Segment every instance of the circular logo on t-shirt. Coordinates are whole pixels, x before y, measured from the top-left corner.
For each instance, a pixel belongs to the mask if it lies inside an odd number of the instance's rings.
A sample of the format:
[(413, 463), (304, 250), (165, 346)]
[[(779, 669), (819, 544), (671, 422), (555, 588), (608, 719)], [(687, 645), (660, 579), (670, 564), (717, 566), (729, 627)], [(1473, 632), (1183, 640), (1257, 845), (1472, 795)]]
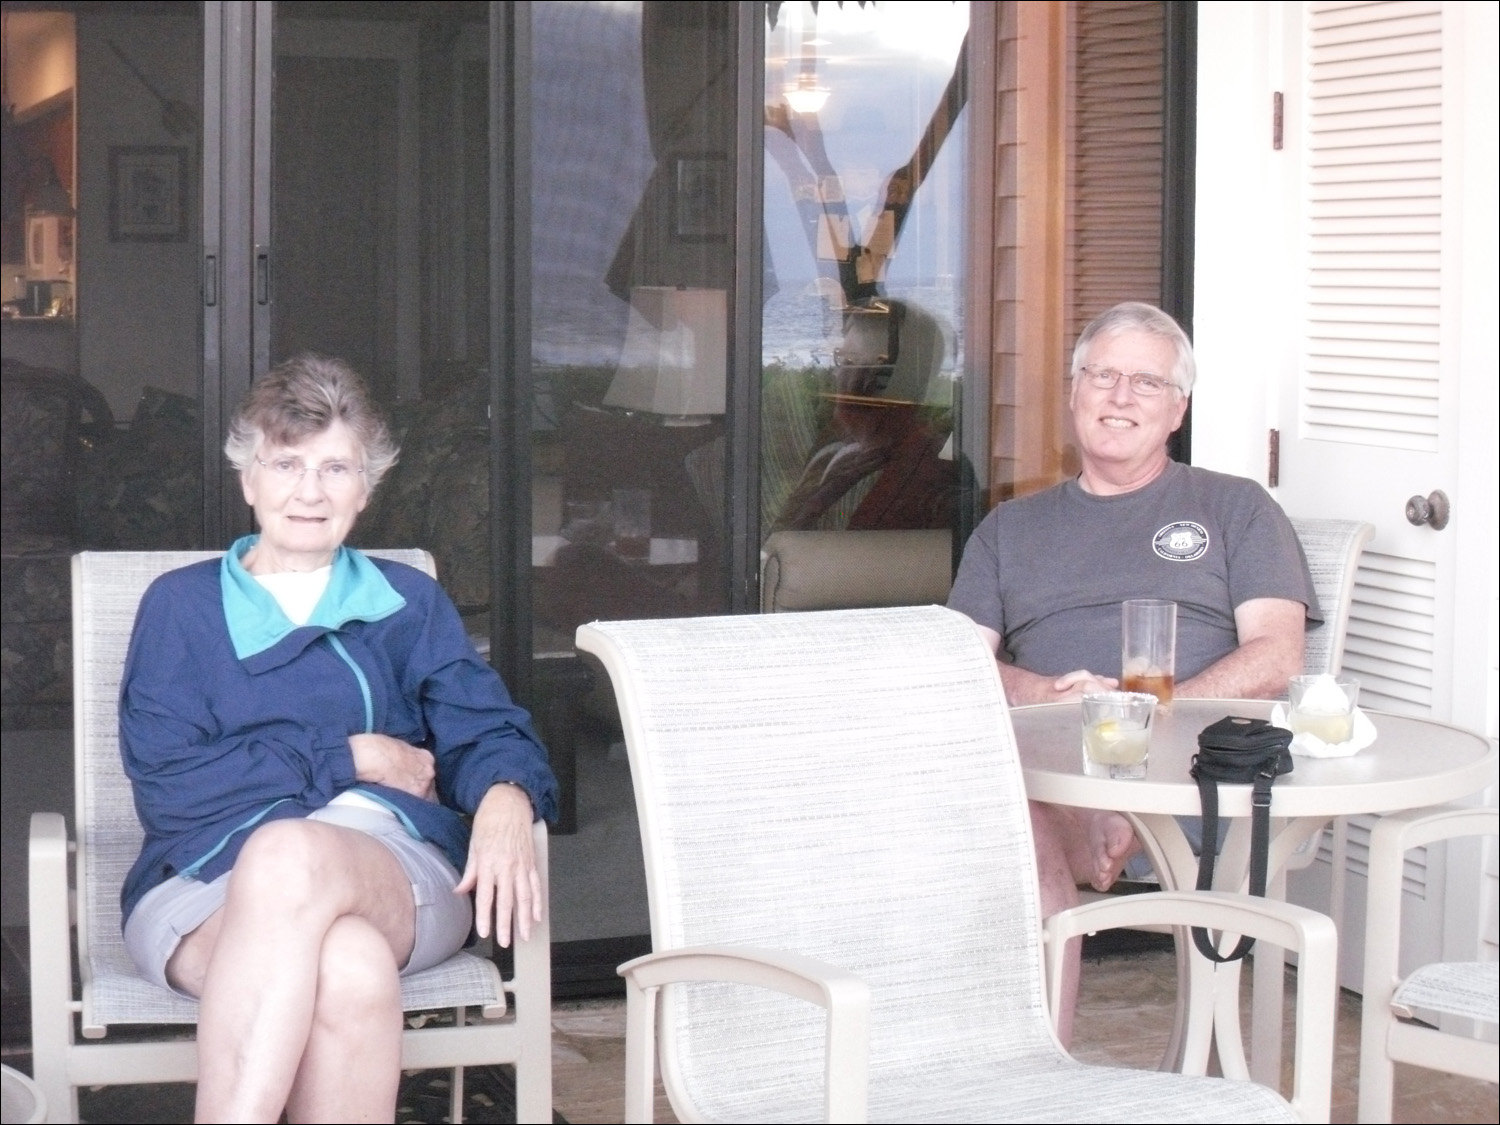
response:
[(1156, 554), (1166, 560), (1185, 562), (1199, 560), (1206, 552), (1209, 545), (1209, 537), (1206, 529), (1198, 523), (1189, 521), (1177, 521), (1164, 526), (1154, 535), (1152, 545)]

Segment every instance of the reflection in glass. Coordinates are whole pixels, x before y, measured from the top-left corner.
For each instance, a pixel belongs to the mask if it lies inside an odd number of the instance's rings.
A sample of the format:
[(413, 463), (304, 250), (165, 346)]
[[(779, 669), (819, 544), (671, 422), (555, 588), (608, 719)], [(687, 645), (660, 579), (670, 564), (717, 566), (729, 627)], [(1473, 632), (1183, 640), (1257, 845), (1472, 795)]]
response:
[(275, 40), (272, 212), (275, 270), (270, 354), (277, 360), (304, 350), (341, 356), (363, 375), (393, 424), (402, 452), (358, 523), (350, 540), (362, 546), (419, 546), (434, 553), (439, 579), (476, 638), (488, 637), (491, 596), (487, 229), (488, 201), (487, 131), (488, 117), (487, 8), (481, 3), (426, 5), (400, 10), (372, 2), (278, 4)]
[(533, 419), (533, 578), (537, 652), (569, 651), (575, 626), (591, 619), (688, 615), (728, 608), (721, 575), (726, 385), (732, 271), (735, 36), (734, 5), (676, 2), (551, 4), (534, 8), (532, 351), (537, 402)]
[[(200, 544), (203, 507), (199, 173), (202, 137), (203, 5), (4, 3), (4, 116), (0, 286), (3, 290), (3, 482), (0, 486), (0, 590), (5, 598), (3, 720), (9, 754), (18, 731), (54, 731), (71, 726), (70, 556), (79, 550), (193, 548)], [(51, 775), (28, 767), (28, 782), (49, 783)], [(15, 742), (16, 754), (27, 754), (27, 734)], [(46, 741), (30, 743), (45, 758)]]
[(769, 5), (765, 89), (765, 219), (769, 250), (763, 330), (761, 502), (763, 533), (784, 529), (945, 528), (952, 522), (956, 478), (951, 441), (955, 377), (962, 364), (962, 184), (967, 4), (896, 3), (866, 6), (791, 4)]

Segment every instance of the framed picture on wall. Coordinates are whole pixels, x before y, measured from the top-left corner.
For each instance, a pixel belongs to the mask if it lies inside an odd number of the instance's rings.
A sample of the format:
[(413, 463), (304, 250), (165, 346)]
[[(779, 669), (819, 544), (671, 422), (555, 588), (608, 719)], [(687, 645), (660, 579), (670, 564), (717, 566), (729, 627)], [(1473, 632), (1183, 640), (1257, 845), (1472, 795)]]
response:
[(672, 184), (672, 232), (675, 239), (684, 242), (717, 242), (727, 240), (730, 214), (732, 210), (727, 158), (722, 154), (696, 153), (679, 156), (675, 159)]
[(110, 215), (110, 237), (112, 241), (178, 241), (186, 238), (188, 222), (187, 162), (188, 148), (180, 146), (112, 146), (109, 151)]

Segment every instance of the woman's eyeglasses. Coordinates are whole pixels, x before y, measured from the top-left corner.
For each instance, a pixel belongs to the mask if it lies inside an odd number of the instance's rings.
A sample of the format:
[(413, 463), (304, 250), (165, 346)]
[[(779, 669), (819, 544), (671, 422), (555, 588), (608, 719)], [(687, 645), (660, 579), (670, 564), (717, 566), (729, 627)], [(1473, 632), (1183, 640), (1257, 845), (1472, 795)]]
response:
[(286, 457), (268, 461), (256, 458), (257, 462), (275, 478), (286, 485), (300, 482), (309, 470), (315, 472), (323, 487), (331, 491), (352, 487), (364, 470), (342, 460), (329, 461), (319, 465), (307, 465), (300, 458)]

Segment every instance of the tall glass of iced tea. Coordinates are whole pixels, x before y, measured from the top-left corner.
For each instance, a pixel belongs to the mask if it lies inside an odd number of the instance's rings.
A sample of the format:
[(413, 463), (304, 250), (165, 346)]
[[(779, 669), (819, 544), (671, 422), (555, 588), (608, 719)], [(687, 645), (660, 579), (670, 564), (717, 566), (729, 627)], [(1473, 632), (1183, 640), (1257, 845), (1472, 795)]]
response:
[(1155, 599), (1133, 599), (1122, 602), (1122, 671), (1120, 687), (1122, 691), (1153, 694), (1162, 705), (1170, 704), (1173, 697), (1177, 606), (1175, 602)]

